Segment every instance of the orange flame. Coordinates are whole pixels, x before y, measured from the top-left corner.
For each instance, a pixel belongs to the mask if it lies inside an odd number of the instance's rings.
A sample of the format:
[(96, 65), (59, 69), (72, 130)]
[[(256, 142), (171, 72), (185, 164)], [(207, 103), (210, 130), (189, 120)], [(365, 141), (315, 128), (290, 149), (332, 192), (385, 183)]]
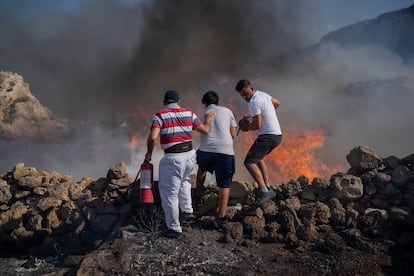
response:
[[(302, 175), (306, 176), (311, 183), (313, 178), (318, 177), (330, 178), (331, 175), (340, 171), (344, 171), (345, 166), (337, 164), (334, 165), (328, 164), (317, 157), (317, 150), (323, 148), (328, 133), (322, 129), (300, 130), (285, 130), (283, 136), (283, 142), (264, 159), (268, 167), (269, 175), (271, 183), (285, 183), (292, 179), (296, 179)], [(245, 153), (249, 149), (256, 136), (252, 133), (248, 133), (244, 139), (244, 143), (247, 147)]]

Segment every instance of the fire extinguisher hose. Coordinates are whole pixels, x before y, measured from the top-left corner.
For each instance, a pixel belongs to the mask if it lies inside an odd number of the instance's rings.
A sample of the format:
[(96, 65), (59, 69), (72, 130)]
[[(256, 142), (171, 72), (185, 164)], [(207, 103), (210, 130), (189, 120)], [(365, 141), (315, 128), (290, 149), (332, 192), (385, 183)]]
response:
[(135, 183), (138, 179), (139, 176), (141, 172), (141, 169), (140, 169), (137, 174), (133, 183)]

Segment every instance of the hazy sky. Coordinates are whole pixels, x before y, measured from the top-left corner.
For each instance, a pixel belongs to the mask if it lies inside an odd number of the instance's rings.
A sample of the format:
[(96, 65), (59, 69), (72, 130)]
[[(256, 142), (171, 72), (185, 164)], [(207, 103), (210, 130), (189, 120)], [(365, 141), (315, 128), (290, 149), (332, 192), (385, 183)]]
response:
[[(318, 39), (326, 33), (347, 25), (355, 23), (365, 19), (372, 18), (384, 13), (407, 7), (414, 4), (414, 0), (307, 0), (308, 4), (312, 7), (312, 13), (317, 13), (318, 17), (312, 26), (308, 26), (315, 32), (312, 35), (314, 39)], [(94, 0), (20, 0), (16, 1), (10, 0), (0, 0), (0, 9), (10, 12), (15, 17), (27, 20), (30, 16), (38, 14), (47, 10), (59, 12), (74, 12), (80, 5), (85, 5), (89, 2), (94, 2)], [(112, 2), (124, 3), (127, 6), (133, 6), (145, 2), (151, 2), (151, 0), (116, 0)], [(108, 2), (107, 0), (101, 2)], [(278, 2), (284, 2), (280, 0)]]

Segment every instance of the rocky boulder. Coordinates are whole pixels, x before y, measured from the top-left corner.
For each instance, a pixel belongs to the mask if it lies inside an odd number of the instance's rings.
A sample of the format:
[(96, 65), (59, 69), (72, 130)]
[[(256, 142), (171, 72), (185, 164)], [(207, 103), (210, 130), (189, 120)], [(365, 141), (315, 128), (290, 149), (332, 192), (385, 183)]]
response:
[(23, 81), (23, 77), (13, 72), (0, 71), (0, 133), (2, 137), (10, 139), (20, 137), (18, 138), (44, 139), (45, 136), (49, 139), (55, 139), (62, 133), (67, 131), (67, 121), (56, 117), (53, 113), (40, 103), (38, 99), (33, 96), (29, 89), (29, 85)]

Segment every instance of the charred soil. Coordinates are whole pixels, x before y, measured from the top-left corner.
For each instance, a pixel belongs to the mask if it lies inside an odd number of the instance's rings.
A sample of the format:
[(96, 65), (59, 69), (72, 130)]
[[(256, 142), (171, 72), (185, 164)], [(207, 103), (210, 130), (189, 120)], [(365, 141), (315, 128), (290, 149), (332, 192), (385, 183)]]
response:
[(81, 255), (58, 256), (46, 258), (29, 257), (23, 258), (8, 258), (0, 259), (2, 270), (2, 275), (410, 275), (413, 268), (403, 249), (393, 252), (393, 247), (386, 243), (367, 242), (358, 249), (343, 244), (326, 246), (312, 244), (298, 243), (290, 246), (285, 243), (275, 242), (258, 242), (245, 237), (233, 242), (226, 241), (227, 230), (206, 226), (205, 222), (195, 222), (194, 224), (185, 226), (183, 235), (175, 239), (168, 238), (161, 236), (160, 232), (146, 231), (134, 225), (130, 225), (122, 227), (117, 238), (105, 242), (94, 251)]

